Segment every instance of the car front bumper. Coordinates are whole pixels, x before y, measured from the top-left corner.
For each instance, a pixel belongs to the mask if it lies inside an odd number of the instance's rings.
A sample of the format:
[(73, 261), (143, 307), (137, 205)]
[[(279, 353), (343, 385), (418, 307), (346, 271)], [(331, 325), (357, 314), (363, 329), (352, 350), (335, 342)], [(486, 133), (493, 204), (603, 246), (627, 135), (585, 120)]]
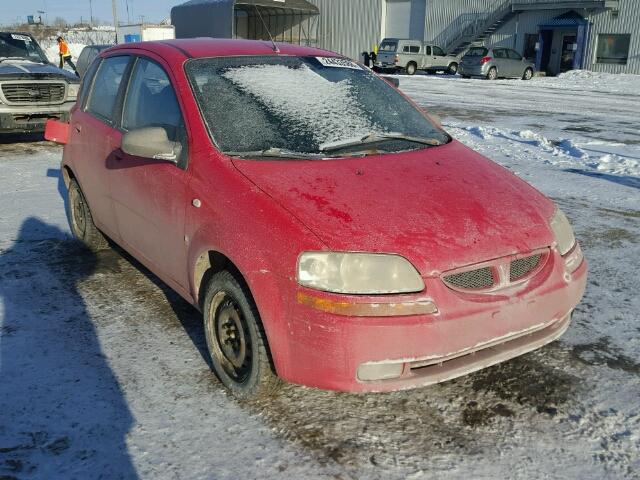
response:
[[(451, 379), (510, 359), (536, 349), (560, 337), (569, 326), (572, 312), (584, 294), (587, 272), (586, 260), (570, 275), (564, 271), (564, 265), (559, 256), (549, 265), (543, 282), (514, 295), (471, 296), (450, 290), (438, 279), (427, 284), (427, 291), (438, 307), (438, 313), (427, 315), (384, 317), (362, 317), (344, 316), (323, 312), (298, 302), (290, 307), (288, 327), (290, 339), (287, 365), (278, 373), (291, 382), (324, 389), (356, 392), (393, 391), (429, 385)], [(341, 298), (299, 288), (306, 295), (320, 295), (326, 300)]]
[(36, 105), (16, 106), (11, 106), (4, 104), (0, 104), (0, 133), (19, 133), (44, 132), (47, 120), (52, 119), (65, 121), (69, 121), (69, 113), (76, 100), (56, 105), (52, 105), (40, 106)]

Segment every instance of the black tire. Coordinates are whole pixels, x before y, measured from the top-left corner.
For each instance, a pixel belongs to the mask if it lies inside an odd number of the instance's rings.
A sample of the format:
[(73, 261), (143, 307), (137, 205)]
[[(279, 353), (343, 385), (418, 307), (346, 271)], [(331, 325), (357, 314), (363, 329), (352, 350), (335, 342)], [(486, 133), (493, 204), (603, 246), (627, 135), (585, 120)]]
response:
[(411, 63), (408, 63), (406, 69), (406, 73), (409, 75), (415, 75), (415, 74), (417, 71), (417, 64), (413, 62), (409, 62)]
[(243, 400), (248, 400), (273, 395), (281, 384), (273, 369), (266, 336), (255, 304), (247, 287), (228, 271), (222, 271), (212, 276), (206, 291), (203, 312), (206, 341), (215, 374), (234, 396)]
[(531, 68), (527, 68), (524, 72), (522, 78), (522, 80), (528, 81), (529, 79), (530, 81), (533, 76), (533, 71)]
[(491, 67), (487, 74), (487, 79), (490, 80), (496, 80), (498, 77), (498, 72), (496, 67)]
[(447, 70), (447, 73), (450, 75), (456, 75), (458, 71), (458, 64), (454, 62), (452, 62), (449, 66)]
[(69, 213), (68, 221), (73, 235), (92, 251), (96, 252), (102, 250), (108, 249), (110, 247), (108, 242), (104, 235), (100, 232), (94, 223), (90, 209), (83, 193), (75, 179), (71, 179), (68, 191)]
[(462, 75), (462, 78), (466, 79), (470, 79), (472, 77), (469, 75)]

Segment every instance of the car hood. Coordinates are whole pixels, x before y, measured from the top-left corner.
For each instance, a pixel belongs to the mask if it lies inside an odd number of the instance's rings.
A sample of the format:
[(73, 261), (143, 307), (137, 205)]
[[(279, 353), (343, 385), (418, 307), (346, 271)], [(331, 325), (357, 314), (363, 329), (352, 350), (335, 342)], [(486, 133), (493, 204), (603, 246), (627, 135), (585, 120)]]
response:
[(63, 79), (74, 83), (79, 81), (77, 77), (71, 72), (61, 69), (50, 63), (46, 64), (38, 63), (25, 60), (5, 60), (0, 63), (0, 79), (3, 80), (18, 78), (17, 79), (27, 78), (40, 79)]
[(508, 171), (456, 141), (447, 145), (391, 155), (320, 161), (284, 161), (234, 160), (234, 164), (242, 173), (312, 230), (330, 250), (396, 253), (408, 258), (424, 276), (512, 254), (527, 252), (550, 245), (554, 239), (547, 222), (555, 207), (550, 200)]

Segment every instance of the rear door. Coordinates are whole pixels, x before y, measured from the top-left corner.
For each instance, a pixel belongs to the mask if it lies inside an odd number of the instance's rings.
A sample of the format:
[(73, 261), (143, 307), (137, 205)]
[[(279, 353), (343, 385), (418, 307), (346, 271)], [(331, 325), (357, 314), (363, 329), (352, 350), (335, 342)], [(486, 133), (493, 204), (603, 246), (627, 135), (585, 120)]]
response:
[(510, 61), (510, 76), (518, 78), (522, 77), (524, 73), (524, 69), (525, 65), (523, 61), (523, 57), (517, 52), (514, 50), (510, 49), (506, 51)]
[(424, 63), (424, 67), (428, 69), (432, 68), (433, 66), (433, 62), (432, 47), (429, 45), (425, 45), (423, 48)]
[(432, 46), (432, 52), (433, 54), (432, 59), (432, 63), (435, 68), (444, 70), (448, 67), (447, 58), (444, 51), (440, 47), (436, 46)]
[(493, 58), (494, 63), (497, 68), (499, 76), (503, 77), (507, 77), (511, 76), (511, 66), (510, 62), (508, 58), (506, 49), (502, 48), (494, 48), (493, 51)]
[(115, 133), (117, 106), (124, 90), (123, 80), (132, 57), (125, 55), (108, 57), (95, 65), (96, 73), (90, 72), (89, 85), (83, 85), (83, 98), (86, 90), (86, 98), (80, 99), (81, 107), (72, 115), (69, 144), (74, 146), (69, 158), (73, 159), (73, 168), (90, 208), (96, 225), (110, 237), (117, 240), (119, 236), (108, 181), (108, 165), (112, 150), (112, 140)]
[[(110, 166), (109, 177), (119, 231), (122, 239), (129, 249), (164, 279), (171, 281), (184, 288), (188, 285), (186, 274), (186, 246), (184, 238), (184, 220), (188, 201), (186, 191), (189, 180), (188, 161), (188, 144), (184, 119), (167, 66), (160, 58), (142, 57), (137, 58), (132, 70), (123, 105), (121, 125), (114, 147), (115, 153)], [(177, 165), (170, 162), (127, 155), (121, 148), (123, 134), (146, 127), (163, 127), (169, 139), (180, 143), (183, 148)]]

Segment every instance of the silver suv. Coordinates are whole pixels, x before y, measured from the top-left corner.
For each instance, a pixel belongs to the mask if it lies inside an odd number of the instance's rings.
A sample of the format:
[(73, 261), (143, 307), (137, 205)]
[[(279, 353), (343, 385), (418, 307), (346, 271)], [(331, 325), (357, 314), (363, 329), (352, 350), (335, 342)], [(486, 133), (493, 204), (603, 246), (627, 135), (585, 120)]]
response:
[(419, 40), (415, 40), (391, 38), (385, 38), (380, 44), (375, 67), (380, 70), (404, 70), (408, 75), (413, 75), (419, 70), (423, 70), (429, 73), (440, 71), (444, 71), (450, 74), (456, 74), (458, 70), (458, 57), (446, 55), (444, 51), (439, 47)]
[(76, 75), (51, 64), (35, 39), (29, 33), (0, 32), (0, 133), (43, 132), (47, 119), (67, 120), (70, 110), (75, 103), (79, 88), (79, 80)]
[(524, 80), (529, 80), (533, 77), (535, 70), (535, 65), (524, 58), (514, 50), (500, 47), (489, 48), (485, 47), (471, 47), (462, 58), (459, 65), (459, 72), (464, 78), (477, 77), (483, 77), (490, 80), (494, 80), (500, 77), (507, 78), (520, 78)]

